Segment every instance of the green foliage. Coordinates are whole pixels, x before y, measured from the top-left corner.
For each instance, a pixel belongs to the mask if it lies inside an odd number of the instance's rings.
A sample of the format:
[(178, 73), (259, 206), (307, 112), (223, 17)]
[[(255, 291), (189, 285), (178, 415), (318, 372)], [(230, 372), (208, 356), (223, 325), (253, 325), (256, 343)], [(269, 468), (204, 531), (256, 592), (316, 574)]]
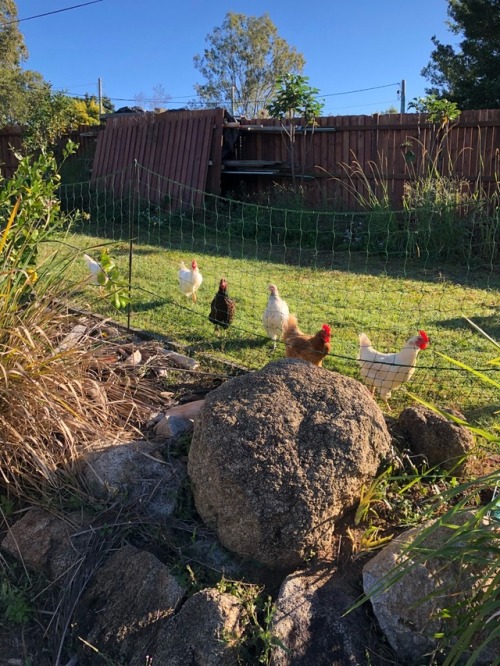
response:
[(21, 64), (27, 59), (28, 55), (23, 36), (16, 21), (17, 17), (17, 10), (16, 3), (12, 0), (0, 0), (0, 127), (9, 124), (23, 124), (28, 116), (31, 100), (37, 96), (39, 88), (43, 85), (43, 78), (39, 73), (23, 69)]
[[(119, 400), (102, 409), (103, 405), (90, 391), (102, 391), (103, 379), (94, 379), (88, 375), (88, 361), (93, 343), (89, 338), (73, 348), (59, 348), (58, 344), (68, 325), (69, 269), (79, 256), (74, 249), (69, 253), (66, 233), (77, 214), (68, 215), (62, 212), (57, 195), (60, 180), (54, 155), (42, 151), (35, 157), (19, 157), (19, 168), (10, 180), (1, 183), (0, 196), (0, 345), (3, 351), (0, 378), (0, 441), (0, 468), (10, 496), (26, 496), (28, 492), (45, 493), (47, 485), (58, 485), (63, 474), (61, 463), (70, 460), (75, 451), (75, 444), (94, 439), (113, 421), (121, 426), (129, 419), (132, 407), (128, 386), (121, 386)], [(111, 277), (108, 295), (116, 305), (123, 306), (120, 278), (112, 259), (104, 263)], [(56, 235), (60, 242), (56, 251), (46, 251)], [(128, 403), (124, 419), (119, 405)], [(63, 153), (63, 159), (74, 147), (71, 143)], [(19, 445), (29, 440), (29, 446)], [(115, 376), (111, 381), (121, 383)]]
[(16, 624), (24, 624), (32, 617), (32, 609), (30, 605), (27, 593), (23, 590), (15, 586), (6, 578), (0, 581), (0, 616), (2, 616), (4, 621)]
[(208, 46), (202, 55), (194, 56), (194, 65), (206, 80), (205, 84), (196, 84), (195, 89), (203, 105), (221, 106), (231, 110), (234, 97), (234, 113), (250, 118), (257, 117), (272, 96), (277, 78), (289, 72), (300, 72), (304, 65), (304, 58), (279, 35), (276, 27), (266, 13), (260, 17), (253, 17), (228, 11), (222, 25), (215, 28), (207, 37)]
[[(102, 103), (103, 113), (111, 113), (115, 111), (115, 106), (111, 99), (107, 96), (103, 94), (101, 101)], [(95, 94), (90, 95), (86, 93), (83, 98), (88, 109), (89, 108), (96, 107), (98, 111), (98, 99)], [(98, 118), (98, 116), (95, 117)]]
[[(272, 101), (265, 107), (271, 117), (279, 119), (289, 141), (289, 151), (292, 181), (295, 186), (296, 170), (295, 164), (296, 154), (295, 147), (297, 128), (299, 122), (306, 126), (310, 125), (314, 127), (315, 120), (321, 113), (324, 104), (317, 99), (319, 90), (310, 86), (308, 78), (297, 74), (288, 73), (278, 78), (274, 95)], [(302, 172), (304, 174), (305, 165), (303, 161)], [(303, 151), (303, 159), (305, 159), (305, 151)]]
[(0, 127), (7, 125), (24, 125), (27, 121), (31, 113), (31, 109), (35, 108), (41, 93), (46, 85), (42, 77), (39, 73), (29, 70), (24, 70), (19, 67), (5, 67), (0, 62)]
[[(273, 652), (278, 648), (286, 651), (287, 649), (279, 639), (272, 633), (271, 624), (276, 609), (271, 597), (263, 595), (263, 589), (256, 585), (222, 578), (216, 586), (220, 592), (230, 594), (236, 597), (242, 605), (245, 611), (246, 623), (245, 630), (239, 646), (239, 658), (241, 663), (263, 664), (268, 666), (271, 662)], [(235, 637), (226, 635), (224, 639), (229, 643), (234, 643)]]
[(384, 175), (387, 171), (387, 159), (381, 154), (376, 162), (360, 163), (354, 156), (351, 162), (338, 164), (347, 178), (332, 177), (346, 189), (363, 210), (372, 212), (366, 225), (361, 220), (354, 222), (349, 237), (351, 249), (367, 250), (372, 254), (378, 252), (415, 258), (429, 258), (472, 262), (497, 261), (500, 256), (500, 206), (500, 184), (487, 195), (480, 185), (480, 177), (474, 183), (455, 175), (452, 161), (448, 151), (449, 129), (447, 122), (451, 117), (443, 114), (453, 114), (453, 110), (446, 103), (443, 107), (438, 99), (435, 106), (423, 106), (425, 100), (421, 100), (423, 110), (432, 108), (436, 122), (442, 123), (429, 147), (415, 139), (405, 141), (402, 147), (410, 177), (405, 181), (402, 202), (404, 211), (396, 212), (391, 209), (387, 180)]
[(360, 497), (354, 520), (355, 525), (358, 525), (362, 522), (367, 520), (371, 513), (377, 515), (375, 506), (380, 503), (384, 504), (386, 501), (387, 486), (389, 482), (388, 478), (392, 472), (392, 467), (389, 467), (373, 480), (369, 486), (363, 485), (360, 492)]
[(99, 285), (105, 289), (113, 306), (119, 309), (125, 308), (130, 302), (130, 300), (127, 280), (123, 277), (118, 267), (109, 254), (108, 250), (105, 247), (101, 252), (99, 262), (102, 270), (97, 277)]
[(425, 97), (415, 98), (408, 104), (408, 108), (413, 108), (418, 113), (428, 113), (428, 122), (437, 123), (442, 126), (457, 119), (461, 112), (455, 102), (451, 102), (445, 98), (439, 98), (434, 94), (430, 94)]
[(270, 117), (279, 119), (291, 123), (298, 120), (303, 122), (306, 125), (313, 125), (316, 117), (320, 115), (323, 108), (324, 104), (317, 99), (319, 89), (312, 87), (308, 84), (309, 78), (298, 74), (291, 74), (289, 73), (277, 78), (276, 88), (272, 100), (266, 107)]
[(16, 3), (12, 0), (0, 0), (0, 63), (4, 66), (17, 66), (23, 61), (27, 59), (28, 55), (23, 36), (16, 21), (18, 16)]
[[(57, 195), (59, 183), (58, 167), (54, 155), (42, 153), (36, 158), (17, 156), (19, 164), (13, 177), (8, 180), (4, 179), (0, 180), (0, 218), (6, 221), (0, 241), (0, 293), (4, 299), (5, 307), (14, 308), (31, 294), (39, 276), (36, 271), (40, 244), (49, 239), (55, 231), (67, 225), (68, 219), (62, 216)], [(70, 141), (64, 150), (63, 157), (67, 157), (76, 148)], [(11, 201), (17, 201), (13, 209)]]
[(30, 106), (30, 111), (24, 123), (23, 142), (26, 151), (31, 151), (50, 148), (66, 133), (71, 130), (77, 129), (79, 125), (86, 125), (99, 124), (99, 111), (97, 103), (91, 99), (78, 99), (72, 98), (60, 92), (53, 92), (47, 84), (38, 93)]
[(431, 38), (435, 48), (431, 54), (431, 60), (421, 73), (433, 86), (425, 91), (440, 97), (445, 97), (454, 102), (462, 109), (487, 109), (500, 108), (500, 10), (498, 0), (448, 0), (449, 27), (452, 33), (462, 37), (458, 48), (441, 43), (435, 36)]

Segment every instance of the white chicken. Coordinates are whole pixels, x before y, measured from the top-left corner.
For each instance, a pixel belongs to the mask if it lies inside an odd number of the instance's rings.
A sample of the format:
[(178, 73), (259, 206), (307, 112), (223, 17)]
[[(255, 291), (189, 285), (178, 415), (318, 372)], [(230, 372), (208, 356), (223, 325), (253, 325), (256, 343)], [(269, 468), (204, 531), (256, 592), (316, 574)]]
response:
[(203, 277), (199, 270), (196, 260), (193, 260), (191, 264), (191, 269), (187, 269), (186, 265), (182, 261), (178, 272), (180, 292), (188, 298), (191, 298), (193, 302), (196, 302), (196, 293), (203, 281)]
[(288, 322), (289, 314), (289, 308), (286, 302), (280, 297), (276, 285), (270, 283), (269, 288), (270, 294), (266, 308), (263, 315), (263, 324), (267, 334), (273, 341), (273, 348), (276, 349), (276, 342), (282, 337), (283, 327)]
[(359, 353), (358, 360), (360, 367), (360, 373), (366, 385), (370, 388), (373, 395), (376, 389), (382, 399), (387, 403), (392, 391), (411, 378), (415, 371), (416, 361), (419, 351), (425, 349), (430, 341), (425, 331), (421, 330), (418, 335), (410, 338), (398, 353), (380, 353), (373, 348), (369, 339), (363, 332), (359, 336)]
[[(102, 268), (100, 263), (95, 260), (87, 254), (84, 254), (83, 257), (89, 272), (89, 283), (93, 285), (100, 286), (105, 285), (108, 279)], [(99, 277), (102, 275), (104, 277)]]

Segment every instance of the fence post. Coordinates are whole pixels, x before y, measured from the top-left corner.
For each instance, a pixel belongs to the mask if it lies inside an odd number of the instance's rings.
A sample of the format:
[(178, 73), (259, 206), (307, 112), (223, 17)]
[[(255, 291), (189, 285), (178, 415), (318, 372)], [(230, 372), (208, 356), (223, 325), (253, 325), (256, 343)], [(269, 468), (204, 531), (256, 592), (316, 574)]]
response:
[(134, 227), (135, 219), (138, 215), (138, 206), (139, 184), (138, 180), (139, 176), (138, 169), (138, 163), (135, 159), (132, 168), (131, 188), (130, 195), (131, 199), (129, 209), (129, 227), (128, 231), (129, 239), (128, 276), (128, 292), (127, 315), (127, 332), (130, 334), (132, 309), (132, 284), (133, 262)]

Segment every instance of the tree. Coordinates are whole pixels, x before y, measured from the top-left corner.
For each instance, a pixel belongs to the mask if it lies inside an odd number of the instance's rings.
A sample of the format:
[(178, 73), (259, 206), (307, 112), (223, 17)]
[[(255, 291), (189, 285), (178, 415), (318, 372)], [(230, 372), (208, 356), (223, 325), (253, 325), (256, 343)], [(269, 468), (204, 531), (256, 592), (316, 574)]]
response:
[(457, 51), (450, 45), (441, 44), (434, 35), (432, 40), (436, 48), (431, 54), (431, 61), (420, 73), (433, 84), (432, 88), (426, 89), (427, 94), (446, 98), (463, 109), (500, 108), (500, 0), (448, 0), (449, 4), (448, 10), (450, 30), (455, 34), (462, 34), (463, 38)]
[[(85, 102), (89, 111), (89, 115), (93, 115), (93, 111), (94, 105), (98, 108), (98, 99), (96, 95), (86, 93), (84, 97)], [(109, 97), (104, 94), (101, 99), (102, 105), (103, 113), (113, 113), (115, 109), (115, 105)], [(99, 120), (99, 114), (95, 117)]]
[(396, 114), (400, 113), (400, 112), (393, 104), (386, 109), (379, 112), (381, 114)]
[(145, 95), (142, 91), (134, 96), (134, 101), (141, 107), (152, 111), (158, 108), (162, 108), (166, 102), (167, 102), (171, 99), (171, 95), (168, 94), (163, 84), (159, 83), (153, 87), (151, 95)]
[(273, 99), (265, 108), (271, 117), (279, 119), (288, 138), (289, 144), (290, 163), (293, 183), (295, 186), (295, 148), (297, 127), (298, 121), (305, 127), (309, 125), (314, 128), (315, 119), (321, 114), (324, 104), (317, 99), (319, 90), (310, 86), (308, 78), (297, 74), (288, 74), (278, 78)]
[(208, 46), (202, 55), (195, 55), (194, 60), (195, 66), (206, 80), (205, 84), (195, 84), (195, 89), (202, 104), (228, 108), (236, 115), (243, 115), (251, 118), (256, 117), (271, 99), (277, 78), (288, 73), (300, 73), (305, 63), (304, 57), (279, 36), (276, 27), (266, 13), (260, 17), (254, 17), (228, 12), (222, 25), (216, 28), (207, 37)]
[(95, 125), (100, 123), (99, 116), (99, 108), (96, 100), (91, 98), (77, 99), (60, 92), (52, 92), (50, 85), (46, 83), (31, 100), (34, 103), (30, 107), (24, 127), (23, 138), (25, 147), (31, 150), (52, 147), (63, 135), (69, 131), (77, 129), (79, 125)]
[(17, 67), (28, 58), (28, 53), (23, 36), (19, 29), (17, 21), (17, 7), (14, 0), (0, 0), (0, 65), (2, 68), (7, 67)]
[(24, 124), (37, 94), (44, 84), (43, 77), (37, 72), (22, 69), (21, 65), (26, 59), (28, 55), (23, 36), (18, 27), (17, 18), (17, 8), (14, 0), (0, 0), (0, 126), (8, 124)]

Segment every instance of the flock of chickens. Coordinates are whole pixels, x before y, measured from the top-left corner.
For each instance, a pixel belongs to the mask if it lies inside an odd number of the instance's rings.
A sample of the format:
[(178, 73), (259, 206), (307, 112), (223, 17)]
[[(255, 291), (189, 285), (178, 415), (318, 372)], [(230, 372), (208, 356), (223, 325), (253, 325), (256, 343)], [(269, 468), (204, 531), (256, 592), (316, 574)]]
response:
[[(373, 394), (377, 391), (381, 398), (387, 402), (392, 392), (413, 376), (419, 351), (425, 349), (430, 341), (425, 331), (421, 330), (417, 335), (410, 338), (398, 353), (382, 353), (375, 350), (367, 336), (363, 332), (359, 336), (359, 350), (358, 361), (362, 378)], [(296, 315), (290, 314), (288, 305), (280, 296), (276, 285), (270, 284), (268, 301), (262, 319), (264, 328), (275, 349), (278, 340), (282, 339), (285, 344), (286, 357), (300, 358), (321, 367), (324, 356), (329, 355), (331, 344), (331, 327), (325, 323), (315, 335), (306, 334), (299, 329)], [(227, 329), (234, 320), (236, 308), (235, 301), (228, 296), (228, 284), (225, 278), (221, 278), (219, 288), (211, 303), (209, 319), (217, 328)], [(180, 292), (196, 303), (196, 293), (204, 280), (194, 259), (189, 270), (182, 261), (178, 274)]]
[[(381, 353), (374, 349), (369, 338), (363, 332), (359, 336), (359, 349), (358, 360), (361, 377), (374, 395), (376, 390), (380, 397), (387, 403), (393, 391), (413, 376), (419, 351), (425, 349), (430, 341), (425, 331), (421, 330), (417, 335), (410, 338), (398, 353)], [(331, 328), (327, 323), (314, 335), (306, 334), (299, 329), (296, 315), (290, 314), (288, 305), (280, 296), (277, 286), (270, 283), (268, 301), (262, 319), (264, 328), (275, 349), (278, 341), (282, 339), (285, 344), (285, 355), (290, 358), (300, 358), (320, 367), (325, 356), (329, 354), (331, 346)], [(228, 284), (226, 278), (221, 278), (219, 288), (211, 303), (209, 319), (214, 325), (216, 330), (228, 328), (234, 320), (236, 309), (235, 301), (228, 296)], [(194, 259), (189, 269), (182, 261), (178, 273), (180, 292), (195, 303), (197, 298), (197, 292), (204, 280)], [(87, 255), (83, 257), (89, 271), (89, 280), (92, 284), (99, 285), (105, 284), (106, 277), (100, 264)]]

